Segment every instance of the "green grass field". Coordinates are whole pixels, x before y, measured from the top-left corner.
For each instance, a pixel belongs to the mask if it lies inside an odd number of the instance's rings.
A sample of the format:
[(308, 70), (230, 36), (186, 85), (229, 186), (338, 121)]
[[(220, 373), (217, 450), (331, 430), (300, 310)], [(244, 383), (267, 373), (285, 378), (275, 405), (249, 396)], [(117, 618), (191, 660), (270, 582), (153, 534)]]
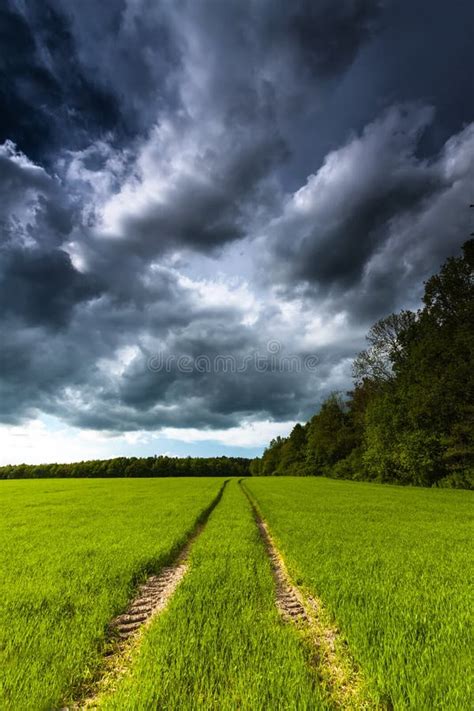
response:
[(105, 700), (99, 707), (116, 711), (141, 709), (188, 710), (197, 708), (224, 711), (235, 709), (249, 710), (318, 709), (325, 708), (318, 694), (316, 682), (308, 667), (305, 653), (293, 628), (282, 623), (275, 607), (273, 583), (270, 566), (248, 503), (236, 481), (231, 480), (218, 507), (214, 510), (202, 536), (197, 540), (191, 554), (191, 571), (178, 589), (167, 610), (152, 623), (130, 675), (111, 698)]
[(223, 482), (217, 479), (109, 479), (105, 480), (46, 480), (1, 482), (0, 495), (0, 709), (18, 711), (57, 708), (65, 693), (88, 675), (99, 664), (107, 622), (124, 607), (136, 582), (148, 572), (159, 569), (182, 544), (201, 512), (212, 502)]
[(391, 701), (395, 709), (469, 711), (472, 707), (472, 604), (472, 573), (474, 569), (473, 526), (473, 494), (464, 491), (406, 488), (314, 478), (298, 478), (246, 479), (246, 485), (257, 501), (295, 580), (322, 599), (347, 638), (350, 648), (379, 698)]
[[(469, 575), (472, 569), (473, 495), (464, 491), (404, 488), (313, 478), (249, 478), (243, 482), (260, 509), (295, 581), (306, 592), (319, 596), (343, 635), (370, 688), (371, 695), (396, 710), (463, 711), (472, 708), (469, 681), (472, 657)], [(107, 623), (125, 609), (139, 581), (171, 561), (220, 490), (224, 479), (172, 479), (45, 480), (0, 482), (0, 710), (5, 711), (49, 711), (76, 697), (81, 685), (97, 675), (103, 665)], [(236, 480), (232, 480), (191, 549), (189, 570), (163, 613), (144, 629), (126, 662), (126, 671), (112, 691), (105, 690), (96, 702), (107, 711), (221, 709), (269, 710), (331, 708), (319, 688), (308, 645), (294, 626), (282, 621), (275, 607), (275, 590), (269, 560), (245, 494)]]

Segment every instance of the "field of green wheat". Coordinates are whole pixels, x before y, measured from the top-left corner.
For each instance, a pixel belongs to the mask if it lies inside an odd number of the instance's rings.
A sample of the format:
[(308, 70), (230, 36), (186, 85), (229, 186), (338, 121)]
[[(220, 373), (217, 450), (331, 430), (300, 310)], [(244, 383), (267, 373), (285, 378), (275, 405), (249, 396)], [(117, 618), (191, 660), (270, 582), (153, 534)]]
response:
[(1, 711), (35, 711), (58, 708), (67, 692), (89, 676), (100, 662), (108, 621), (122, 609), (135, 586), (148, 572), (160, 569), (183, 543), (198, 518), (218, 493), (223, 480), (203, 479), (46, 480), (2, 482), (0, 489), (0, 706)]
[(70, 706), (82, 698), (80, 691), (102, 672), (110, 619), (125, 610), (139, 583), (174, 560), (191, 533), (199, 531), (190, 548), (187, 572), (164, 610), (144, 627), (113, 684), (104, 684), (91, 706), (109, 711), (214, 709), (233, 710), (333, 709), (334, 705), (319, 681), (317, 655), (297, 625), (282, 618), (277, 609), (274, 571), (247, 495), (265, 521), (294, 582), (304, 595), (320, 599), (368, 685), (367, 705), (360, 708), (466, 711), (472, 707), (469, 671), (472, 667), (472, 617), (470, 613), (470, 572), (473, 568), (473, 494), (464, 491), (406, 488), (314, 478), (277, 477), (230, 480), (219, 499), (225, 479), (181, 479), (47, 480), (0, 482), (0, 709), (7, 711), (45, 711)]
[(438, 709), (460, 711), (472, 709), (472, 650), (474, 646), (472, 623), (472, 573), (474, 569), (473, 524), (474, 494), (464, 491), (402, 487), (314, 478), (277, 477), (269, 481), (264, 478), (247, 480), (246, 485), (254, 496), (275, 537), (293, 576), (301, 586), (319, 594), (343, 632), (352, 651), (380, 699), (396, 709)]
[(231, 481), (219, 506), (215, 509), (203, 534), (197, 541), (192, 553), (190, 574), (185, 578), (166, 612), (153, 623), (130, 675), (110, 698), (105, 698), (98, 708), (117, 711), (124, 709), (218, 709), (224, 711), (235, 709), (324, 709), (323, 704), (305, 657), (305, 651), (292, 628), (281, 623), (274, 603), (271, 570), (247, 500), (236, 481)]

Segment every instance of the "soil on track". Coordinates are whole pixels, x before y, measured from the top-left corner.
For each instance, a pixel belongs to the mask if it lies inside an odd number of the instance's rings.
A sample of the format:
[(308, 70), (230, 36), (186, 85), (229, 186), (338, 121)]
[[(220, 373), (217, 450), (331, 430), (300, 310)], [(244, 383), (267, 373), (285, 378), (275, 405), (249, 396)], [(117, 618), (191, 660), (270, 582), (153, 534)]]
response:
[(203, 527), (201, 526), (183, 550), (174, 565), (163, 568), (159, 575), (152, 575), (139, 587), (137, 595), (124, 613), (116, 617), (110, 624), (111, 636), (117, 635), (120, 639), (124, 640), (135, 634), (139, 628), (147, 622), (156, 614), (162, 611), (175, 591), (188, 569), (187, 559), (192, 543), (200, 533)]
[(271, 538), (267, 524), (263, 521), (254, 508), (256, 518), (256, 522), (265, 545), (271, 564), (276, 586), (276, 600), (277, 606), (284, 619), (308, 623), (308, 617), (302, 596), (298, 589), (291, 583), (284, 563)]

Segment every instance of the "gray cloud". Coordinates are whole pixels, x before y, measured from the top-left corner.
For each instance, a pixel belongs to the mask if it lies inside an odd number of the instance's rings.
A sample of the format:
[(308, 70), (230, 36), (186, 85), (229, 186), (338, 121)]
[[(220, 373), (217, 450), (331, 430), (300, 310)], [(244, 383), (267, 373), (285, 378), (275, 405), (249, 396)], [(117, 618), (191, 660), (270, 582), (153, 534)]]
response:
[(123, 128), (117, 97), (103, 84), (98, 83), (94, 75), (86, 72), (78, 56), (76, 43), (66, 15), (47, 0), (25, 4), (8, 0), (0, 12), (0, 27), (2, 42), (2, 58), (0, 62), (0, 100), (2, 107), (0, 122), (0, 141), (10, 139), (33, 158), (47, 160), (65, 145), (69, 147), (83, 146), (93, 137)]
[(16, 152), (12, 144), (6, 143), (0, 150), (0, 193), (1, 197), (0, 220), (2, 239), (0, 243), (0, 304), (3, 317), (17, 316), (19, 320), (32, 325), (46, 324), (52, 326), (60, 326), (66, 324), (75, 305), (99, 294), (99, 288), (93, 277), (78, 272), (73, 266), (69, 255), (62, 249), (64, 241), (72, 230), (75, 212), (74, 206), (68, 203), (56, 182), (41, 168), (33, 164), (23, 155)]
[(433, 110), (425, 107), (407, 106), (393, 108), (365, 128), (362, 134), (328, 155), (317, 173), (309, 177), (305, 185), (288, 199), (281, 215), (268, 224), (265, 245), (267, 272), (291, 290), (305, 290), (316, 299), (331, 297), (336, 308), (348, 310), (357, 316), (373, 318), (418, 298), (424, 278), (437, 268), (442, 257), (456, 248), (469, 231), (469, 192), (474, 175), (474, 150), (472, 126), (448, 142), (439, 154), (430, 159), (420, 158), (417, 151), (424, 132), (434, 119)]

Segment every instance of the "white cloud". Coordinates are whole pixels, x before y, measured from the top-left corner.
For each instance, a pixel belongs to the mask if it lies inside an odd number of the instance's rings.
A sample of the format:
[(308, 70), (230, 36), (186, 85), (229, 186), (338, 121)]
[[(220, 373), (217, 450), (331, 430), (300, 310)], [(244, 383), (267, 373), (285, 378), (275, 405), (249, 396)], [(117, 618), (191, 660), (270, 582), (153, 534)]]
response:
[(287, 436), (296, 423), (295, 421), (275, 422), (268, 420), (244, 422), (239, 426), (223, 430), (214, 429), (210, 430), (205, 430), (194, 428), (163, 428), (159, 434), (169, 439), (180, 440), (186, 442), (216, 442), (227, 446), (248, 447), (255, 447), (266, 446), (272, 438), (279, 436)]
[(32, 420), (20, 426), (0, 425), (0, 465), (29, 463), (73, 462), (98, 457), (106, 458), (114, 455), (114, 445), (107, 433), (82, 430), (66, 426), (53, 418)]
[(192, 292), (200, 306), (204, 308), (232, 308), (242, 313), (241, 323), (250, 326), (256, 323), (262, 308), (255, 295), (251, 290), (249, 284), (237, 277), (213, 280), (209, 279), (193, 279), (186, 275), (178, 274), (178, 284), (183, 288)]

